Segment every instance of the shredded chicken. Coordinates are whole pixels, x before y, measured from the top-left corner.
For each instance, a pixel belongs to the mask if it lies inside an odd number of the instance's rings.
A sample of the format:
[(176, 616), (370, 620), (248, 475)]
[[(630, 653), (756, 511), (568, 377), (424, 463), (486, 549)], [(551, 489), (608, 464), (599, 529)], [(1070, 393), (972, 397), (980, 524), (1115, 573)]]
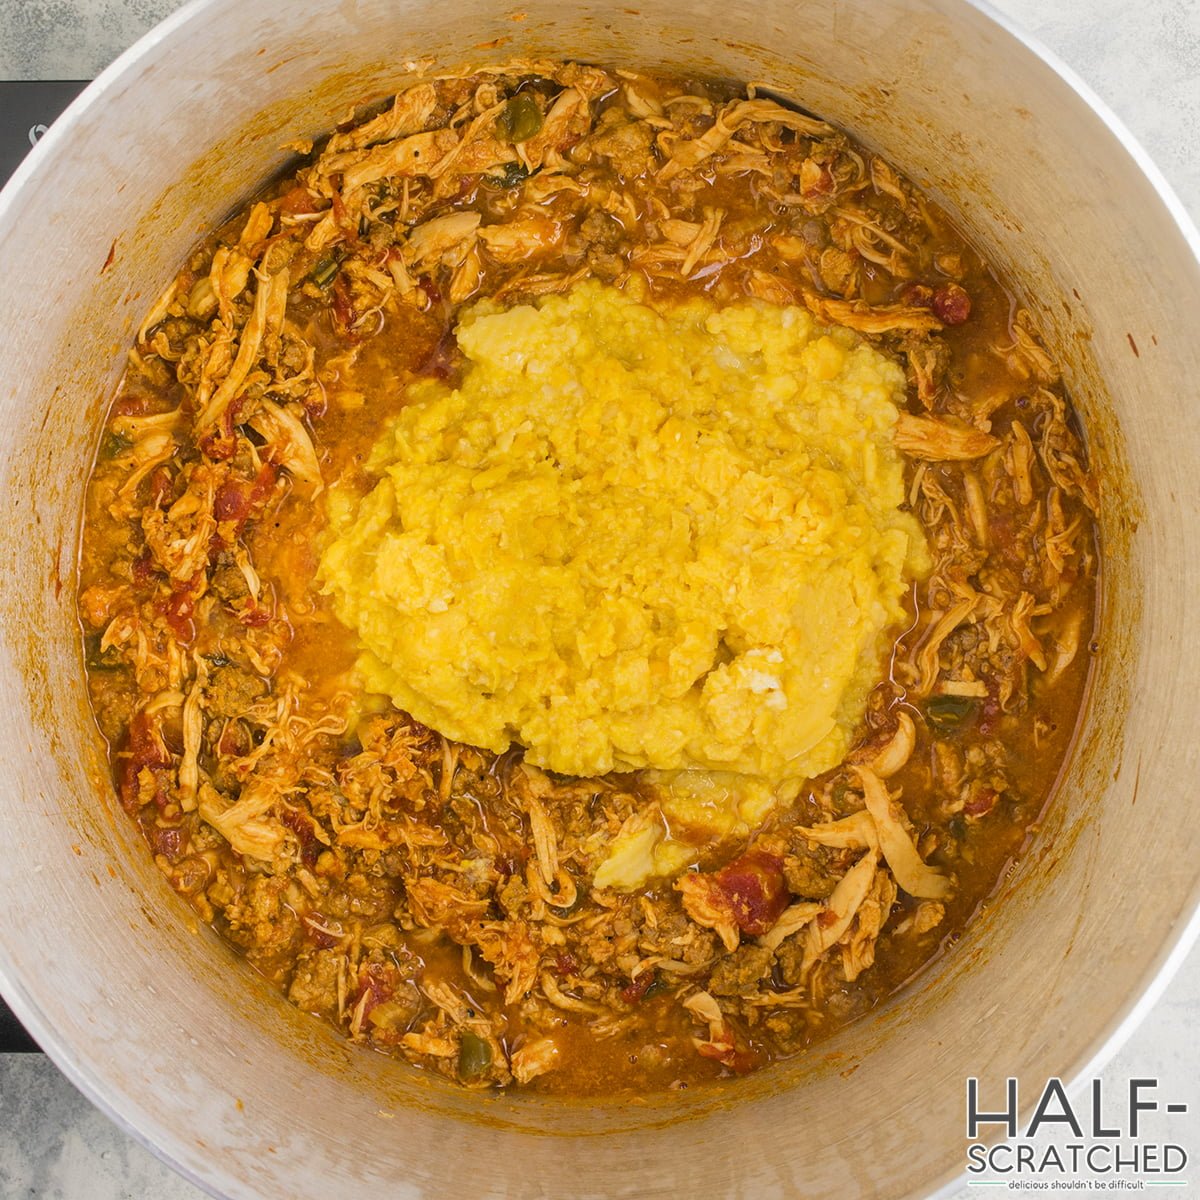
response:
[[(757, 92), (570, 63), (524, 62), (412, 80), (388, 102), (348, 116), (324, 143), (299, 143), (300, 166), (199, 245), (141, 322), (90, 483), (79, 603), (94, 711), (111, 745), (117, 791), (174, 887), (300, 1007), (336, 1023), (349, 1037), (473, 1088), (528, 1086), (548, 1091), (664, 1087), (742, 1072), (794, 1053), (872, 1006), (966, 919), (1037, 812), (1066, 750), (1093, 646), (1094, 516), (1101, 501), (1054, 360), (1010, 300), (947, 218), (897, 170), (823, 122)], [(638, 777), (563, 778), (430, 730), (362, 692), (353, 645), (313, 580), (321, 529), (342, 493), (370, 476), (369, 451), (416, 378), (456, 379), (463, 366), (454, 326), (463, 303), (522, 304), (593, 277), (668, 303), (702, 293), (718, 301), (792, 306), (851, 348), (863, 341), (893, 357), (909, 383), (893, 439), (908, 463), (904, 494), (929, 551), (860, 728), (841, 765), (817, 779), (789, 781), (777, 803), (717, 834), (667, 817), (651, 782)], [(694, 852), (679, 874), (626, 895), (605, 855), (615, 840), (650, 861), (666, 834)]]
[(945, 420), (901, 414), (896, 430), (895, 441), (900, 450), (912, 457), (934, 461), (961, 461), (979, 458), (991, 452), (998, 444), (994, 437), (981, 431), (952, 424)]
[(945, 876), (922, 861), (911, 836), (900, 819), (896, 807), (879, 778), (872, 771), (862, 768), (855, 769), (863, 789), (866, 807), (875, 825), (879, 848), (898, 884), (911, 895), (927, 899), (942, 900), (950, 894), (950, 883)]
[(521, 1083), (527, 1083), (534, 1078), (553, 1069), (560, 1052), (557, 1042), (552, 1037), (542, 1037), (525, 1044), (514, 1052), (511, 1059), (511, 1067), (514, 1077)]
[(842, 877), (824, 909), (808, 924), (803, 959), (802, 974), (807, 975), (819, 959), (832, 947), (838, 944), (849, 929), (859, 909), (873, 885), (878, 857), (876, 850), (869, 850)]

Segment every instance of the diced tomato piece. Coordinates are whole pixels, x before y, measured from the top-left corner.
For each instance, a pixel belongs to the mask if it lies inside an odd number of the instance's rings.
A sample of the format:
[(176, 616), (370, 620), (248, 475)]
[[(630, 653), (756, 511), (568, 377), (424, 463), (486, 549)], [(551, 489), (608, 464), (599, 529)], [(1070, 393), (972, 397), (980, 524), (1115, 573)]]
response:
[(314, 823), (308, 815), (296, 809), (288, 809), (284, 811), (280, 818), (283, 824), (295, 833), (299, 843), (302, 863), (309, 867), (314, 866), (321, 851), (321, 845), (316, 836)]
[(431, 304), (436, 305), (442, 302), (442, 293), (430, 275), (422, 275), (417, 279), (417, 284), (420, 290), (424, 293)]
[(970, 317), (971, 303), (968, 293), (957, 283), (950, 283), (937, 288), (933, 293), (931, 306), (936, 315), (944, 324), (952, 326), (962, 324)]
[(156, 507), (165, 507), (168, 500), (173, 496), (174, 486), (173, 480), (168, 470), (160, 466), (153, 471), (150, 477), (151, 504)]
[(273, 463), (265, 462), (254, 480), (232, 477), (221, 484), (215, 495), (213, 511), (218, 522), (230, 521), (240, 528), (268, 499), (278, 477), (278, 469)]
[(185, 645), (190, 644), (195, 635), (195, 627), (193, 619), (196, 597), (188, 587), (174, 590), (166, 600), (161, 603), (160, 607), (167, 622), (181, 643)]
[(355, 341), (359, 340), (359, 336), (352, 328), (357, 319), (357, 313), (354, 307), (349, 284), (344, 274), (339, 274), (334, 281), (331, 290), (331, 307), (336, 328), (342, 336)]
[(561, 977), (566, 977), (578, 973), (579, 965), (574, 955), (570, 951), (557, 950), (554, 955), (554, 967), (557, 974)]
[(199, 448), (213, 461), (225, 461), (233, 457), (237, 448), (237, 440), (234, 430), (238, 402), (236, 401), (225, 410), (215, 428), (199, 439)]
[(173, 865), (181, 856), (184, 849), (184, 836), (183, 831), (179, 826), (154, 827), (151, 836), (151, 842), (154, 853), (166, 857)]
[(150, 799), (161, 807), (166, 801), (166, 769), (170, 764), (171, 760), (152, 719), (145, 711), (139, 711), (130, 722), (118, 773), (118, 789), (123, 808), (134, 814)]
[(293, 215), (304, 215), (322, 211), (316, 197), (303, 185), (297, 185), (282, 196), (277, 203), (280, 214)]
[(999, 793), (990, 787), (981, 787), (974, 791), (969, 799), (964, 803), (963, 811), (968, 817), (979, 818), (987, 815), (995, 805), (999, 798)]
[(643, 999), (655, 980), (656, 974), (655, 970), (647, 969), (638, 974), (628, 985), (621, 989), (621, 997), (627, 1004), (636, 1004)]
[(399, 973), (396, 967), (389, 964), (366, 963), (360, 966), (358, 977), (358, 989), (353, 999), (357, 1019), (364, 1023), (372, 1010), (379, 1004), (391, 999), (395, 992), (399, 982)]
[(770, 930), (789, 903), (790, 897), (784, 882), (782, 859), (765, 851), (752, 849), (720, 869), (711, 878), (726, 900), (735, 924), (749, 936), (760, 936)]
[(140, 590), (146, 590), (154, 586), (156, 575), (156, 571), (150, 551), (146, 549), (133, 561), (131, 568), (131, 578), (135, 587)]
[(721, 1043), (703, 1042), (697, 1045), (697, 1051), (703, 1057), (718, 1061), (738, 1074), (746, 1074), (755, 1068), (755, 1057), (751, 1052), (739, 1048), (735, 1045), (728, 1045)]

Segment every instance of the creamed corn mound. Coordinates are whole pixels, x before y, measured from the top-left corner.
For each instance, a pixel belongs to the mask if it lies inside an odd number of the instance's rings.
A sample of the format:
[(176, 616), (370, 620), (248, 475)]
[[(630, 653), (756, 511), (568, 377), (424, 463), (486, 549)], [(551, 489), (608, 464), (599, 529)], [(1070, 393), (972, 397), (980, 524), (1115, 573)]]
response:
[(905, 512), (902, 462), (891, 441), (905, 379), (899, 367), (846, 330), (820, 327), (804, 309), (746, 302), (719, 310), (705, 299), (655, 307), (615, 288), (589, 282), (560, 297), (499, 311), (484, 302), (463, 314), (456, 336), (469, 364), (459, 388), (423, 381), (367, 464), (381, 479), (365, 497), (336, 492), (320, 577), (365, 649), (359, 666), (367, 686), (450, 738), (499, 751), (518, 741), (529, 761), (563, 774), (586, 775), (639, 768), (723, 770), (777, 781), (814, 775), (840, 762), (881, 668), (885, 631), (902, 617), (901, 594), (926, 557), (921, 529)]

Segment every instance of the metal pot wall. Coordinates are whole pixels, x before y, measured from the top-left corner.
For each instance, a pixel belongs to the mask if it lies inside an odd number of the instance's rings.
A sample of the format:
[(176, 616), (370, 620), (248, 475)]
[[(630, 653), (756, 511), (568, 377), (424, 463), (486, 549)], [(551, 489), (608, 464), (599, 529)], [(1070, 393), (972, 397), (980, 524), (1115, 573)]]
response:
[[(1018, 1077), (1031, 1101), (1048, 1075), (1074, 1076), (1104, 1058), (1152, 1001), (1196, 932), (1200, 823), (1193, 818), (1197, 753), (1191, 704), (1200, 661), (1188, 604), (1200, 581), (1194, 534), (1200, 510), (1200, 418), (1191, 397), (1200, 376), (1198, 239), (1152, 167), (1077, 83), (982, 10), (954, 0), (641, 0), (620, 9), (598, 0), (433, 3), (404, 0), (198, 0), (158, 28), (102, 76), (43, 141), (0, 198), (0, 267), (7, 322), (0, 348), (0, 561), (0, 828), (0, 987), (16, 1012), (86, 1095), (193, 1179), (227, 1196), (325, 1197), (386, 1183), (391, 1196), (919, 1196), (948, 1183), (965, 1163), (964, 1079)], [(528, 51), (611, 63), (698, 71), (764, 82), (880, 149), (953, 210), (982, 249), (1015, 279), (1066, 369), (1105, 488), (1104, 626), (1088, 719), (1045, 825), (1030, 854), (956, 948), (893, 1001), (802, 1060), (710, 1094), (650, 1097), (640, 1104), (575, 1106), (531, 1097), (467, 1095), (344, 1041), (276, 996), (176, 902), (115, 802), (84, 692), (73, 597), (81, 496), (99, 420), (138, 320), (192, 244), (284, 163), (283, 141), (330, 127), (352, 103), (392, 91), (416, 62), (493, 61)]]

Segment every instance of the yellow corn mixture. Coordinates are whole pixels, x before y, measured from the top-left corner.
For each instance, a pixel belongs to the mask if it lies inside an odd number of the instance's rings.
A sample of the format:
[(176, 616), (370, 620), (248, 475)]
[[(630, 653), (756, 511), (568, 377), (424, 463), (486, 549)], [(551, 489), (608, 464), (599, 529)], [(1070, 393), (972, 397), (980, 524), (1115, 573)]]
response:
[(823, 328), (803, 309), (747, 303), (719, 310), (705, 298), (656, 308), (612, 287), (584, 283), (565, 296), (499, 311), (483, 302), (462, 315), (456, 338), (469, 363), (461, 387), (424, 381), (374, 451), (367, 468), (381, 477), (367, 496), (336, 491), (320, 577), (365, 648), (359, 667), (367, 687), (453, 739), (499, 752), (517, 741), (530, 762), (563, 774), (585, 776), (638, 768), (730, 770), (775, 782), (815, 775), (841, 761), (880, 670), (884, 631), (899, 620), (906, 581), (927, 563), (921, 528), (900, 507), (904, 497), (902, 462), (891, 439), (905, 382), (899, 367), (843, 329)]

